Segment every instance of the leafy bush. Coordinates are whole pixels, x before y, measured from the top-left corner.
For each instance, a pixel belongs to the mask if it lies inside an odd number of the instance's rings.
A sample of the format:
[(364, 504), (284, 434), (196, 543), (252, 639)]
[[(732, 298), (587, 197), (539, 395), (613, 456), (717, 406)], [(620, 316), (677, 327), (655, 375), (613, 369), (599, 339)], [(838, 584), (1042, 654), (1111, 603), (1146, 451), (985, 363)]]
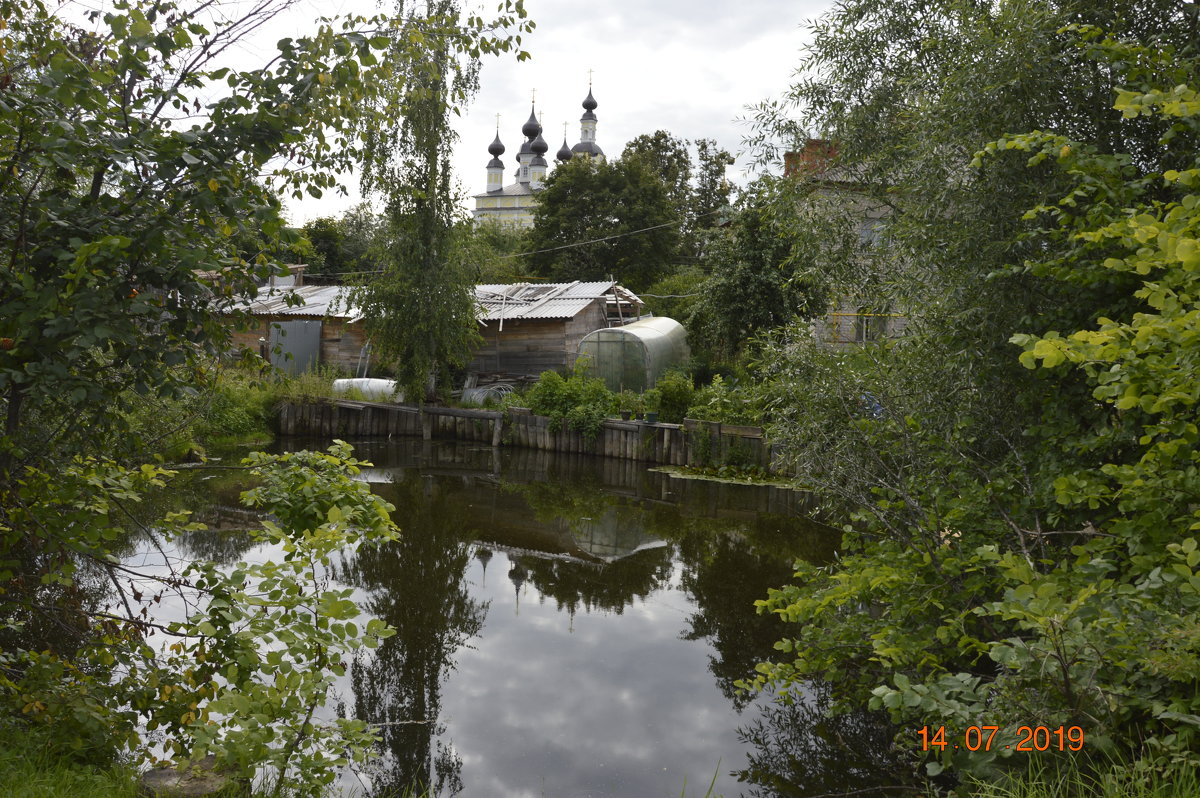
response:
[[(351, 590), (332, 587), (327, 574), (331, 556), (356, 544), (395, 539), (397, 532), (388, 515), (392, 507), (354, 478), (361, 463), (350, 458), (350, 446), (338, 441), (326, 453), (254, 454), (243, 461), (260, 485), (242, 495), (243, 503), (270, 517), (253, 536), (283, 556), (275, 561), (240, 562), (229, 568), (196, 559), (175, 575), (165, 564), (159, 572), (122, 570), (120, 583), (112, 566), (124, 536), (122, 509), (173, 474), (157, 467), (125, 468), (109, 462), (82, 459), (54, 474), (28, 469), (23, 481), (0, 497), (0, 543), (8, 552), (18, 545), (33, 557), (3, 573), (6, 592), (28, 581), (70, 591), (96, 575), (110, 578), (126, 615), (78, 606), (74, 620), (88, 631), (74, 650), (6, 644), (0, 654), (0, 705), (27, 724), (52, 731), (63, 751), (73, 753), (116, 747), (144, 760), (152, 755), (141, 739), (148, 733), (176, 760), (194, 760), (210, 753), (245, 776), (259, 771), (288, 779), (294, 794), (316, 796), (333, 780), (337, 766), (369, 756), (374, 736), (361, 720), (318, 721), (333, 684), (355, 652), (395, 633), (379, 619), (362, 619)], [(140, 612), (173, 595), (189, 612), (185, 620), (162, 625)], [(185, 513), (170, 513), (152, 527), (166, 542), (194, 528)], [(27, 624), (28, 619), (9, 610), (1, 620), (4, 631)], [(172, 641), (156, 650), (147, 634), (156, 628)]]
[(990, 752), (947, 747), (927, 752), (926, 771), (990, 779), (1017, 757), (1018, 727), (1084, 728), (1087, 744), (1080, 753), (1103, 769), (1124, 760), (1134, 786), (1180, 783), (1200, 770), (1200, 699), (1194, 685), (1200, 666), (1200, 508), (1200, 434), (1197, 430), (1200, 294), (1200, 164), (1193, 149), (1164, 146), (1178, 136), (1200, 136), (1200, 92), (1172, 51), (1121, 43), (1089, 28), (1078, 31), (1091, 56), (1121, 70), (1138, 91), (1118, 91), (1115, 107), (1126, 117), (1170, 129), (1155, 157), (1175, 158), (1179, 168), (1139, 175), (1131, 166), (1139, 158), (1041, 131), (989, 143), (976, 164), (986, 166), (1009, 150), (1031, 165), (1056, 166), (1070, 185), (1025, 215), (1036, 227), (1021, 242), (1031, 259), (1008, 271), (1041, 279), (1038, 292), (1069, 291), (1075, 322), (1048, 307), (1001, 332), (1012, 347), (970, 347), (935, 328), (913, 330), (902, 340), (839, 353), (821, 347), (804, 330), (781, 336), (763, 361), (775, 384), (777, 427), (804, 479), (859, 509), (837, 564), (827, 569), (801, 566), (794, 585), (773, 592), (759, 607), (790, 622), (794, 633), (778, 644), (778, 661), (759, 665), (760, 680), (792, 691), (824, 678), (845, 707), (868, 701), (907, 730), (940, 725), (960, 736), (968, 726), (997, 725), (1001, 730)]
[(682, 266), (679, 271), (661, 278), (647, 288), (645, 293), (639, 293), (655, 316), (663, 316), (680, 321), (687, 319), (691, 314), (700, 297), (699, 288), (709, 276), (699, 266)]
[(724, 423), (758, 425), (764, 421), (763, 403), (763, 395), (756, 386), (744, 387), (738, 383), (728, 383), (718, 373), (710, 384), (695, 391), (686, 412), (687, 418)]
[(622, 412), (641, 412), (643, 407), (642, 397), (636, 392), (626, 389), (618, 393), (615, 398), (617, 409)]
[(657, 382), (656, 387), (659, 394), (659, 406), (660, 420), (669, 423), (681, 423), (686, 416), (695, 394), (695, 390), (691, 377), (682, 371), (672, 369), (663, 374)]
[(571, 376), (565, 378), (556, 372), (544, 372), (536, 383), (524, 394), (523, 399), (534, 413), (548, 416), (554, 424), (566, 423), (572, 428), (591, 438), (598, 434), (604, 419), (617, 410), (616, 396), (608, 389), (602, 380), (587, 376), (588, 363), (581, 358)]
[(656, 388), (652, 388), (643, 392), (641, 396), (642, 405), (645, 412), (652, 412), (656, 413), (660, 411), (662, 396), (661, 391)]

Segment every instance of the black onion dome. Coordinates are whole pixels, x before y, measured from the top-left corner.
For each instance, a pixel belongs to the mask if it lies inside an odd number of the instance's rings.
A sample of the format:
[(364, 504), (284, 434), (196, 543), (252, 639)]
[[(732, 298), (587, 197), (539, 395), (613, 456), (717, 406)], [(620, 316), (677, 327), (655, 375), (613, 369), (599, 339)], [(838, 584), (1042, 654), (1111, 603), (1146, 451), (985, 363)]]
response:
[(547, 161), (540, 155), (536, 155), (530, 163), (530, 167), (544, 167), (548, 166)]
[(537, 155), (540, 156), (544, 155), (549, 149), (549, 145), (542, 136), (539, 129), (539, 132), (534, 140), (530, 144), (530, 150)]
[(594, 111), (598, 104), (593, 96), (590, 87), (588, 94), (582, 104), (585, 111), (581, 117), (581, 121), (595, 121), (597, 118)]
[(581, 154), (594, 157), (599, 156), (603, 157), (604, 153), (597, 143), (593, 141), (582, 142), (582, 141), (572, 147), (573, 154)]
[(488, 148), (488, 152), (496, 158), (497, 158), (505, 152), (505, 147), (500, 140), (497, 132), (497, 134), (494, 140)]
[(562, 146), (556, 154), (556, 160), (563, 162), (570, 160), (573, 154), (565, 137)]
[(503, 163), (497, 157), (493, 157), (487, 164), (487, 168), (503, 168)]
[(523, 126), (521, 130), (523, 135), (529, 139), (533, 139), (541, 133), (542, 129), (541, 125), (537, 119), (532, 106), (531, 109), (531, 114), (529, 118)]

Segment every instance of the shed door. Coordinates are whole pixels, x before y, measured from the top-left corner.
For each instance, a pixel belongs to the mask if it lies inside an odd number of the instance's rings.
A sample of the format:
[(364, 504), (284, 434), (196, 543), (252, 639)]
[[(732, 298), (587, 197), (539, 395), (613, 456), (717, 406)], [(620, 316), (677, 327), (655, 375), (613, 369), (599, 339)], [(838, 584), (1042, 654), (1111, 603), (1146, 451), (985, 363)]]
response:
[(289, 321), (272, 323), (270, 334), (271, 361), (272, 365), (291, 375), (296, 375), (315, 368), (319, 360), (322, 321)]

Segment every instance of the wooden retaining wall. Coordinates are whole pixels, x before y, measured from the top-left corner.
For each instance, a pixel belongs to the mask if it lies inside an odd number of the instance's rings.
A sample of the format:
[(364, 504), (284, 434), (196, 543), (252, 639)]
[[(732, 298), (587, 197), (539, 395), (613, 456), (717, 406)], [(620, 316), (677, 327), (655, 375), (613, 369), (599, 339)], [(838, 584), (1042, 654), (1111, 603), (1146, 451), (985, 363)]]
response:
[(403, 436), (476, 442), (493, 446), (510, 445), (538, 450), (599, 455), (644, 463), (698, 467), (729, 465), (778, 471), (778, 453), (757, 427), (685, 419), (683, 425), (611, 419), (604, 421), (599, 435), (590, 440), (578, 432), (521, 408), (510, 408), (507, 417), (500, 411), (426, 406), (422, 407), (348, 400), (338, 400), (315, 403), (285, 405), (280, 409), (279, 426), (281, 435), (353, 439)]

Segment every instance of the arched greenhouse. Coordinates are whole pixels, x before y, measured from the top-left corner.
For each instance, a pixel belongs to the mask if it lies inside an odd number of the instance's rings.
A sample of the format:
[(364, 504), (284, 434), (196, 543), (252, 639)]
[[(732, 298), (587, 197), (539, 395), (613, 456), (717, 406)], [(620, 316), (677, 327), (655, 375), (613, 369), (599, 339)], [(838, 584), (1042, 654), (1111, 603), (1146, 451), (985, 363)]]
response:
[(671, 367), (682, 366), (689, 357), (685, 328), (673, 319), (665, 317), (649, 317), (622, 326), (596, 330), (581, 338), (577, 356), (590, 358), (591, 373), (604, 381), (610, 390), (617, 391), (627, 389), (640, 392), (653, 387), (661, 375)]

